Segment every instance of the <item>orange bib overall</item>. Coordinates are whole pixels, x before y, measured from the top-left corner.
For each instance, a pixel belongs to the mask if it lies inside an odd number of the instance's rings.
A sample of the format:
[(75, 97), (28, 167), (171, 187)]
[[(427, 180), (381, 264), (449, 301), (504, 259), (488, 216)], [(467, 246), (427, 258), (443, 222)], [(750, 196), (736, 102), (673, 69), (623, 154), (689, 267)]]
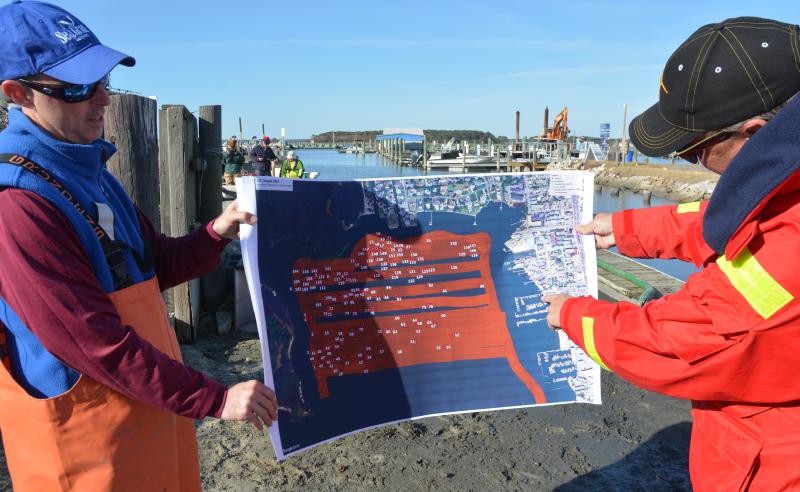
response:
[[(90, 491), (200, 491), (199, 466), (193, 420), (175, 415), (135, 401), (83, 375), (71, 389), (62, 395), (46, 399), (34, 399), (15, 381), (4, 365), (0, 364), (0, 429), (14, 489), (18, 492), (63, 490)], [(166, 310), (155, 278), (109, 294), (123, 324), (132, 327), (138, 335), (175, 360), (182, 360), (174, 332), (168, 324)]]

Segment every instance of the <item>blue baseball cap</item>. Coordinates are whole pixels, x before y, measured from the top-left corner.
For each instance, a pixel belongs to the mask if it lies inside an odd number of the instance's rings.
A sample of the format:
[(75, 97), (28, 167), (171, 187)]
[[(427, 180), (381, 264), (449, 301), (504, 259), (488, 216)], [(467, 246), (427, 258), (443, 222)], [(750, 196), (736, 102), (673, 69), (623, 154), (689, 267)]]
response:
[(135, 59), (101, 44), (97, 37), (76, 17), (60, 7), (43, 2), (15, 0), (0, 9), (0, 80), (16, 79), (42, 73), (62, 81), (74, 84), (88, 84), (96, 82), (107, 74), (117, 65), (134, 66)]

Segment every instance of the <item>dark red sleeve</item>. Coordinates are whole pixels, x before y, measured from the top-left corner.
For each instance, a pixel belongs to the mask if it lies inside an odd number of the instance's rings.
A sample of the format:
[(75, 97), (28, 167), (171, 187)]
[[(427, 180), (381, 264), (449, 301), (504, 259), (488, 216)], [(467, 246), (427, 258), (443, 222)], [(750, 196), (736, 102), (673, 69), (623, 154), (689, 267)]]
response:
[(161, 290), (165, 290), (214, 270), (220, 262), (221, 254), (225, 247), (230, 241), (219, 236), (212, 228), (213, 221), (185, 236), (174, 238), (166, 236), (155, 230), (151, 223), (141, 211), (137, 209), (140, 224), (145, 241), (149, 241), (152, 248), (156, 274)]
[(187, 417), (198, 418), (220, 415), (227, 393), (226, 387), (200, 372), (171, 359), (141, 338), (128, 326), (122, 325), (113, 305), (98, 283), (91, 265), (71, 225), (64, 215), (46, 200), (30, 192), (14, 189), (0, 190), (0, 295), (39, 339), (46, 349), (65, 364), (131, 398)]

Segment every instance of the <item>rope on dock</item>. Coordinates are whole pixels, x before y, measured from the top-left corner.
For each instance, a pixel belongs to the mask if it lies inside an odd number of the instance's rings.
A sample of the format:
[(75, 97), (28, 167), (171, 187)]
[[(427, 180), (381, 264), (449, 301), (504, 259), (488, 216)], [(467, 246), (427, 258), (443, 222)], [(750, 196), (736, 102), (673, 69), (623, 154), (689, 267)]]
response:
[(639, 296), (638, 301), (639, 305), (643, 305), (648, 302), (659, 298), (664, 295), (652, 285), (630, 273), (620, 269), (602, 260), (597, 259), (597, 266), (602, 269), (610, 273), (626, 280), (643, 289), (644, 292)]

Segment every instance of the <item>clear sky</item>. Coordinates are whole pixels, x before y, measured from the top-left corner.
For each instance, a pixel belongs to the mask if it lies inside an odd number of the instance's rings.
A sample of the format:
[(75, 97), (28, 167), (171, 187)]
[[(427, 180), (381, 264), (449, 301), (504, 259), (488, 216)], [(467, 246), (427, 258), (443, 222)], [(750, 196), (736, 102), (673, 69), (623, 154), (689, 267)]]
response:
[(611, 122), (612, 137), (619, 137), (623, 120), (623, 104), (628, 104), (628, 120), (656, 102), (661, 68), (675, 48), (701, 25), (745, 14), (800, 24), (798, 0), (738, 1), (594, 1), (584, 0), (541, 2), (536, 0), (460, 1), (276, 1), (144, 0), (133, 1), (65, 0), (57, 2), (87, 24), (104, 43), (137, 58), (135, 68), (118, 67), (112, 74), (112, 86), (156, 96), (160, 104), (183, 104), (193, 111), (206, 104), (222, 104), (223, 137), (239, 133), (238, 118), (242, 117), (244, 137), (260, 135), (263, 122), (269, 136), (278, 136), (284, 127), (288, 138), (303, 138), (329, 130), (369, 130), (390, 127), (482, 130), (513, 137), (516, 111), (520, 110), (522, 135), (537, 135), (542, 129), (544, 107), (549, 105), (551, 118), (565, 106), (569, 108), (569, 125), (574, 134), (597, 136), (601, 122)]

